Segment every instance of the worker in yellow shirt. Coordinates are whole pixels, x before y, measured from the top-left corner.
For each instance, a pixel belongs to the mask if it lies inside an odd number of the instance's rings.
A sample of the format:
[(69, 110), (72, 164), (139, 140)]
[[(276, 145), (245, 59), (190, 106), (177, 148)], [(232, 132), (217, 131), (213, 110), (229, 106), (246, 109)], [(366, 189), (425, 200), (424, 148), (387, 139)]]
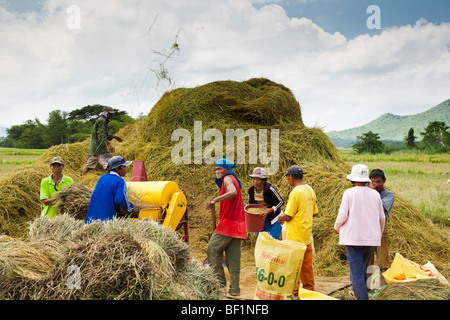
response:
[[(294, 187), (289, 196), (285, 212), (279, 216), (279, 222), (282, 224), (286, 223), (286, 240), (299, 241), (307, 246), (300, 274), (300, 279), (304, 289), (309, 290), (314, 290), (313, 251), (311, 243), (312, 223), (313, 217), (318, 211), (316, 203), (316, 196), (314, 190), (302, 180), (305, 173), (300, 166), (295, 165), (288, 168), (285, 176), (289, 185)], [(293, 293), (298, 295), (299, 283)]]

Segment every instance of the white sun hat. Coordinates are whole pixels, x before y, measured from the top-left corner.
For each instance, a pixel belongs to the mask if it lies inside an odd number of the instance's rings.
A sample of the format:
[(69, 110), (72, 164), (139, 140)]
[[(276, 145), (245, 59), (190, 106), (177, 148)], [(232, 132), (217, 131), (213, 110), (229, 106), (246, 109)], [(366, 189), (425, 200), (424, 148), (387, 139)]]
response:
[(351, 181), (358, 182), (371, 182), (370, 178), (369, 177), (369, 168), (365, 165), (361, 164), (357, 164), (352, 167), (352, 169), (351, 174), (347, 176), (347, 179)]

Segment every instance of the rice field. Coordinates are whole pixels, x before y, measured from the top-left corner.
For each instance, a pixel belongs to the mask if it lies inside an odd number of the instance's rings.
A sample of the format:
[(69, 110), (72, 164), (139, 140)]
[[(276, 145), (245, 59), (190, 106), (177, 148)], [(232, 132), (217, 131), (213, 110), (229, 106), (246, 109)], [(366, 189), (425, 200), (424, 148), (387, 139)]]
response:
[(413, 153), (408, 152), (400, 153), (394, 153), (389, 155), (383, 154), (378, 154), (374, 155), (366, 154), (359, 155), (350, 149), (340, 149), (339, 153), (343, 160), (352, 165), (362, 163), (368, 166), (371, 170), (377, 168), (381, 169), (385, 172), (387, 181), (385, 186), (392, 189), (404, 198), (408, 200), (435, 223), (446, 226), (450, 226), (450, 183), (446, 183), (450, 180), (450, 154), (435, 154)]
[(48, 150), (36, 149), (26, 149), (4, 148), (0, 148), (0, 176), (4, 175), (14, 170), (21, 165), (34, 163), (38, 158), (44, 154)]

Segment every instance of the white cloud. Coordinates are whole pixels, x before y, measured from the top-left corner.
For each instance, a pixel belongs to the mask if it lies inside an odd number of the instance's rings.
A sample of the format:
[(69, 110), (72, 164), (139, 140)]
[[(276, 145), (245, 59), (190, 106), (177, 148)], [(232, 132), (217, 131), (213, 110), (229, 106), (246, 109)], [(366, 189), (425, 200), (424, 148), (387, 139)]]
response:
[(0, 7), (0, 84), (2, 88), (0, 99), (0, 123), (7, 125), (18, 124), (35, 117), (44, 121), (52, 109), (70, 110), (97, 103), (110, 105), (126, 110), (135, 116), (141, 112), (148, 113), (162, 93), (161, 88), (156, 89), (156, 78), (151, 69), (157, 69), (162, 57), (155, 54), (154, 50), (168, 53), (178, 31), (181, 52), (165, 64), (178, 86), (195, 86), (217, 80), (246, 80), (252, 77), (266, 77), (290, 87), (301, 104), (304, 122), (310, 126), (317, 124), (328, 130), (342, 129), (366, 123), (386, 112), (409, 114), (420, 112), (448, 98), (450, 66), (450, 23), (435, 25), (420, 19), (416, 25), (387, 29), (377, 36), (362, 35), (349, 41), (341, 33), (330, 34), (307, 18), (289, 18), (281, 6), (272, 4), (254, 8), (251, 0), (210, 1), (206, 0), (138, 1), (101, 0), (94, 1), (78, 0), (77, 4), (81, 10), (80, 30), (69, 30), (66, 24), (69, 14), (65, 11), (74, 1), (46, 1), (45, 11), (40, 13), (12, 14)]

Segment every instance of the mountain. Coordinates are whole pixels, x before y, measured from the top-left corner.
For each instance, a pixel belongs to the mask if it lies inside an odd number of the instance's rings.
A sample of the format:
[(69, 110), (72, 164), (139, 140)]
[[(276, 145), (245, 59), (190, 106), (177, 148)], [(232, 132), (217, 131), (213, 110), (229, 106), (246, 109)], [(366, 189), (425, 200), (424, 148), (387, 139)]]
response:
[(340, 131), (331, 131), (326, 133), (330, 140), (334, 143), (336, 147), (351, 147), (357, 140), (357, 136), (360, 136), (364, 133), (371, 131), (380, 135), (381, 140), (388, 141), (402, 141), (407, 134), (410, 128), (413, 128), (417, 140), (421, 140), (420, 132), (423, 132), (430, 122), (437, 121), (442, 121), (449, 125), (450, 125), (450, 98), (436, 106), (424, 112), (412, 115), (404, 116), (395, 115), (391, 113), (384, 114), (375, 120), (365, 125)]

